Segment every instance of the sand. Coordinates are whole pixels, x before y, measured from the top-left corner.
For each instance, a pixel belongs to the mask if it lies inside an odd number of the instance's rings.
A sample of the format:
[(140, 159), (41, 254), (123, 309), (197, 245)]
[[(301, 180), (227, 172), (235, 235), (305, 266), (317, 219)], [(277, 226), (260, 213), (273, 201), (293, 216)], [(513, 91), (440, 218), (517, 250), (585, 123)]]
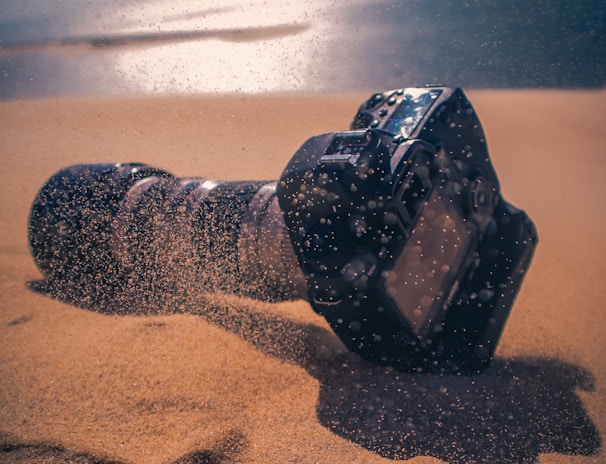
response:
[(154, 463), (293, 462), (333, 462), (360, 463), (405, 460), (416, 463), (522, 462), (585, 463), (606, 462), (602, 444), (606, 433), (606, 318), (603, 306), (606, 300), (605, 187), (602, 177), (606, 169), (606, 91), (467, 91), (482, 121), (505, 198), (528, 212), (539, 229), (540, 243), (490, 369), (479, 375), (464, 377), (406, 374), (365, 362), (347, 351), (306, 302), (263, 303), (233, 296), (216, 295), (190, 308), (191, 314), (137, 315), (102, 314), (34, 292), (27, 284), (41, 278), (29, 254), (25, 228), (31, 202), (44, 181), (62, 167), (79, 162), (142, 161), (178, 174), (219, 179), (277, 179), (290, 156), (308, 136), (346, 128), (364, 95), (181, 97), (146, 99), (72, 99), (0, 102), (0, 462)]

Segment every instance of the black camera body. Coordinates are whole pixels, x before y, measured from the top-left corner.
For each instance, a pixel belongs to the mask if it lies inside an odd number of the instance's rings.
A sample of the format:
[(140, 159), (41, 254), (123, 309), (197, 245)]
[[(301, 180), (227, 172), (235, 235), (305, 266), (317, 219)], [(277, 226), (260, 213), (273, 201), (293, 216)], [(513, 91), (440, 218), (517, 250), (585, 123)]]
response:
[(349, 131), (313, 136), (295, 153), (277, 182), (253, 181), (227, 182), (193, 178), (176, 178), (169, 173), (137, 163), (78, 165), (65, 168), (49, 179), (35, 198), (27, 228), (32, 254), (53, 293), (70, 301), (85, 301), (89, 307), (102, 302), (123, 312), (171, 306), (186, 307), (190, 293), (220, 290), (266, 299), (307, 298), (314, 310), (323, 315), (346, 346), (367, 359), (403, 370), (478, 372), (489, 364), (538, 240), (534, 226), (526, 214), (503, 200), (479, 119), (461, 89), (439, 87), (401, 89), (377, 94), (361, 105)]
[(507, 203), (500, 194), (498, 179), (489, 159), (484, 133), (476, 114), (460, 88), (433, 87), (418, 89), (401, 89), (374, 95), (359, 108), (350, 131), (326, 134), (311, 138), (293, 156), (278, 182), (277, 194), (294, 249), (307, 280), (309, 302), (324, 317), (349, 349), (375, 361), (405, 369), (437, 371), (480, 371), (489, 364), (537, 242), (536, 230), (526, 214)]

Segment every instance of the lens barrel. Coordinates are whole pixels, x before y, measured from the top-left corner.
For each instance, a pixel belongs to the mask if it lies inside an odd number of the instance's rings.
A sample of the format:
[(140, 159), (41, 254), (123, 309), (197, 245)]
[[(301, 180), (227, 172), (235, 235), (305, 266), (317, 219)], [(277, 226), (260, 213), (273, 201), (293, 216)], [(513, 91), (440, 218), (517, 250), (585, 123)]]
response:
[(267, 299), (292, 298), (305, 295), (305, 281), (297, 263), (275, 195), (275, 183), (259, 181), (219, 182), (196, 178), (176, 178), (167, 172), (139, 164), (91, 164), (72, 166), (62, 170), (48, 180), (35, 199), (30, 216), (28, 231), (31, 250), (36, 264), (51, 284), (72, 299), (86, 297), (93, 301), (113, 299), (129, 310), (164, 310), (183, 303), (190, 295), (219, 290)]

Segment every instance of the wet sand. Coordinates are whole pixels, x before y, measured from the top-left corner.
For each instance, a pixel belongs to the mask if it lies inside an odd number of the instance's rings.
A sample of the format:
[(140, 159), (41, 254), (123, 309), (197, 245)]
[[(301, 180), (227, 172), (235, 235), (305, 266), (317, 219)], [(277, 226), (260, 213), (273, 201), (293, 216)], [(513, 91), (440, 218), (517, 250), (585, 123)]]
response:
[(0, 426), (0, 462), (171, 463), (265, 462), (386, 462), (409, 459), (414, 463), (523, 462), (560, 463), (604, 463), (603, 439), (606, 432), (606, 318), (603, 306), (606, 299), (606, 221), (604, 213), (606, 157), (606, 91), (467, 91), (482, 121), (505, 198), (528, 212), (539, 230), (540, 242), (491, 367), (481, 375), (462, 377), (402, 373), (368, 363), (347, 352), (306, 302), (261, 303), (250, 299), (216, 295), (186, 309), (192, 314), (138, 315), (101, 314), (93, 307), (63, 302), (33, 291), (30, 283), (42, 278), (29, 254), (25, 231), (31, 201), (44, 181), (63, 166), (83, 162), (142, 161), (180, 175), (222, 179), (276, 179), (297, 147), (311, 135), (346, 128), (365, 95), (184, 97), (149, 99), (68, 99), (0, 103)]

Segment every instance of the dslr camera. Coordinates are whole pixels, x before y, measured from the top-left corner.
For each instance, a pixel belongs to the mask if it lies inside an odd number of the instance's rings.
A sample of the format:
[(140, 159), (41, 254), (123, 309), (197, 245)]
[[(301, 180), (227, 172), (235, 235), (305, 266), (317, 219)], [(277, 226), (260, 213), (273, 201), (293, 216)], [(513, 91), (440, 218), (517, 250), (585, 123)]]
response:
[(442, 372), (478, 372), (488, 367), (537, 243), (537, 233), (529, 217), (503, 199), (479, 119), (461, 89), (445, 87), (403, 88), (373, 95), (361, 105), (348, 131), (323, 134), (308, 139), (291, 158), (278, 181), (215, 181), (199, 178), (176, 178), (169, 173), (137, 163), (76, 165), (64, 169), (46, 181), (33, 203), (28, 230), (32, 254), (48, 283), (69, 299), (87, 297), (91, 302), (110, 299), (119, 306), (121, 295), (135, 295), (139, 306), (163, 304), (168, 294), (186, 299), (190, 292), (216, 290), (233, 292), (269, 300), (303, 298), (323, 317), (348, 349), (371, 361), (403, 370)]

